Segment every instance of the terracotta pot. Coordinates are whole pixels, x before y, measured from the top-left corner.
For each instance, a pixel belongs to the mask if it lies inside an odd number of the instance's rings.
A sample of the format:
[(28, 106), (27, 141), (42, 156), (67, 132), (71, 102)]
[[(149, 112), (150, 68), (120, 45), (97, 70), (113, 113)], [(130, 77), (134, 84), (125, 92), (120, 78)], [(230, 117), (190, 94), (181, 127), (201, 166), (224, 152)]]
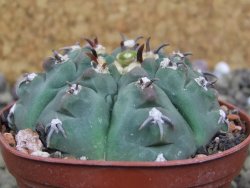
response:
[[(62, 159), (35, 157), (17, 151), (12, 147), (8, 145), (0, 133), (0, 141), (2, 149), (2, 154), (5, 162), (10, 173), (14, 175), (20, 188), (33, 187), (39, 188), (46, 187), (63, 187), (70, 188), (85, 187), (97, 188), (95, 187), (106, 188), (136, 188), (140, 187), (144, 188), (189, 187), (229, 187), (232, 180), (240, 171), (246, 158), (250, 141), (250, 136), (237, 146), (223, 152), (202, 158), (179, 160), (164, 162), (125, 162), (103, 161), (84, 161), (69, 159), (68, 160)], [(246, 127), (248, 136), (250, 132), (250, 119), (245, 113), (241, 111), (239, 116), (248, 123)], [(226, 104), (229, 108), (233, 108), (231, 104)], [(4, 110), (8, 110), (7, 106)]]

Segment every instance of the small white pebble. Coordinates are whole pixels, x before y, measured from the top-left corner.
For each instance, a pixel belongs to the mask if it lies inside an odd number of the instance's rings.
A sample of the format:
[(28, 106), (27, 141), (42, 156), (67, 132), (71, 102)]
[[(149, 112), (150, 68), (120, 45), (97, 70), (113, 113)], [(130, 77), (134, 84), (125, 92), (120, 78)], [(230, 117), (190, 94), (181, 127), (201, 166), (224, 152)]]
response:
[(220, 140), (220, 139), (221, 138), (217, 137), (213, 140), (218, 143)]
[(242, 129), (242, 127), (240, 126), (235, 126), (235, 129), (239, 131), (243, 130)]
[(82, 156), (81, 155), (80, 160), (88, 160), (86, 156)]
[(248, 97), (247, 102), (248, 105), (250, 105), (250, 97)]
[(37, 151), (41, 151), (43, 147), (42, 143), (37, 132), (35, 132), (30, 129), (23, 129), (25, 130), (20, 130), (15, 137), (17, 143), (16, 148), (19, 152), (20, 151), (31, 153)]
[(222, 61), (220, 62), (218, 62), (215, 67), (214, 73), (218, 78), (222, 77), (222, 76), (227, 74), (230, 73), (230, 68), (228, 64), (226, 62)]
[(33, 156), (45, 157), (46, 158), (50, 156), (50, 154), (46, 152), (40, 151), (35, 151), (30, 154)]
[(194, 157), (197, 158), (202, 158), (207, 157), (207, 155), (203, 154), (198, 154)]

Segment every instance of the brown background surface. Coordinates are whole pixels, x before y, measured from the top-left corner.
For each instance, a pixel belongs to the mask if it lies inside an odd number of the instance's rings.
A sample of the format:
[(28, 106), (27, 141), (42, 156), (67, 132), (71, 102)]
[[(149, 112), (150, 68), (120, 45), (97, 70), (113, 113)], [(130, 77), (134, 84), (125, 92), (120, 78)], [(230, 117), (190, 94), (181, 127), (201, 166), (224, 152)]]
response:
[(45, 57), (50, 55), (51, 50), (80, 41), (82, 37), (91, 37), (98, 36), (100, 41), (104, 45), (110, 50), (119, 44), (120, 38), (119, 31), (132, 38), (139, 35), (148, 36), (152, 36), (152, 46), (156, 46), (161, 43), (166, 42), (171, 43), (171, 47), (167, 48), (168, 53), (178, 49), (185, 51), (193, 51), (193, 59), (206, 59), (211, 67), (219, 61), (223, 60), (228, 62), (233, 68), (240, 67), (250, 67), (250, 0), (170, 0), (172, 1), (162, 0), (157, 1), (149, 0), (124, 0), (120, 1), (102, 0), (83, 1), (79, 0), (70, 1), (64, 0), (0, 0), (0, 63), (1, 67), (0, 71), (4, 73), (12, 83), (24, 72), (41, 71), (41, 62)]

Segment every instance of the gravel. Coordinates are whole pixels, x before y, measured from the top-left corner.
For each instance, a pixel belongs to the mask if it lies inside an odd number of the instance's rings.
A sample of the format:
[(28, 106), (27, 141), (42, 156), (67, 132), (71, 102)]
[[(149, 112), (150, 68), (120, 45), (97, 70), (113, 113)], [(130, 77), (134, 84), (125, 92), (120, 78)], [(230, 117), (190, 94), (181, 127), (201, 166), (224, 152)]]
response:
[[(10, 174), (6, 167), (1, 154), (0, 155), (0, 188), (17, 188), (16, 181), (14, 177)], [(5, 79), (4, 75), (0, 73), (0, 109), (10, 102), (12, 101), (12, 97), (10, 93), (10, 89), (8, 84), (6, 80)]]
[(248, 156), (240, 173), (240, 175), (235, 178), (231, 185), (232, 188), (249, 188), (250, 186), (250, 146), (249, 149)]
[[(250, 114), (250, 69), (239, 69), (231, 72), (219, 78), (218, 82), (216, 84), (216, 88), (219, 92), (221, 99), (225, 100), (244, 110), (249, 114)], [(249, 188), (250, 186), (250, 147), (249, 149), (248, 156), (242, 169), (239, 176), (235, 178), (231, 185), (232, 188)]]
[(15, 179), (9, 172), (5, 166), (4, 162), (2, 158), (2, 155), (0, 155), (0, 187), (3, 188), (17, 188), (16, 182)]
[(250, 113), (250, 69), (239, 69), (233, 71), (229, 74), (227, 74), (220, 78), (217, 82), (215, 86), (219, 93), (221, 98), (231, 103), (236, 105), (238, 107), (245, 110), (249, 115)]

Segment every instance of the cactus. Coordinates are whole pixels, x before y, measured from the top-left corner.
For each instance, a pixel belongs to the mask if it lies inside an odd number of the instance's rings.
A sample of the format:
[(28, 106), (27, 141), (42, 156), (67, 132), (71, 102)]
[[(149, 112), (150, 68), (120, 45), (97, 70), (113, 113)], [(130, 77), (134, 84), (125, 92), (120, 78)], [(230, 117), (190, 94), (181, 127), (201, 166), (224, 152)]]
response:
[(169, 44), (160, 45), (156, 50), (151, 50), (149, 37), (144, 44), (140, 45), (136, 42), (143, 37), (138, 37), (134, 40), (125, 39), (124, 35), (120, 47), (116, 49), (109, 55), (95, 37), (94, 41), (86, 38), (87, 44), (83, 48), (78, 44), (61, 49), (62, 53), (53, 50), (53, 56), (46, 59), (43, 65), (45, 72), (37, 74), (26, 74), (17, 87), (18, 100), (10, 110), (8, 117), (9, 126), (16, 131), (28, 128), (38, 132), (46, 148), (60, 151), (63, 153), (92, 160), (153, 161), (172, 160), (189, 158), (200, 148), (208, 144), (215, 134), (225, 126), (225, 113), (220, 109), (215, 91), (211, 86), (213, 82), (208, 79), (206, 74), (202, 74), (193, 70), (187, 58), (190, 53), (175, 52), (167, 55), (161, 49)]

